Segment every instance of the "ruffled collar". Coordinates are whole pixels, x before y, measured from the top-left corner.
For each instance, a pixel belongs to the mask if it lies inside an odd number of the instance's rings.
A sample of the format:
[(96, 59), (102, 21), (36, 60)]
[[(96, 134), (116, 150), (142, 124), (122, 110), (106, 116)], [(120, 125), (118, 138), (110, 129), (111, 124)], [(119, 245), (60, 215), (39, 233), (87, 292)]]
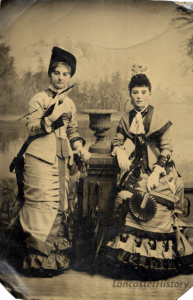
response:
[(135, 113), (136, 113), (132, 121), (130, 128), (130, 132), (134, 134), (144, 134), (145, 132), (143, 121), (144, 113), (145, 113), (148, 106), (147, 104), (144, 109), (140, 111), (138, 111), (134, 108)]

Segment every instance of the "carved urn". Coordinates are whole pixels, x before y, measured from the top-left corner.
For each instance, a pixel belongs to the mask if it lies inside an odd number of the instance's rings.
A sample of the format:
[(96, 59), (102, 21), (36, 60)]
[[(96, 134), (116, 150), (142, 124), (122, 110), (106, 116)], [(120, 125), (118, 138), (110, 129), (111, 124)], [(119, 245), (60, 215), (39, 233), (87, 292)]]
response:
[(100, 109), (89, 109), (84, 111), (85, 114), (89, 114), (90, 123), (89, 128), (95, 132), (94, 136), (96, 137), (96, 142), (92, 145), (89, 148), (89, 152), (93, 153), (104, 154), (110, 153), (110, 146), (104, 141), (106, 134), (106, 133), (111, 127), (111, 114), (116, 113), (116, 110)]

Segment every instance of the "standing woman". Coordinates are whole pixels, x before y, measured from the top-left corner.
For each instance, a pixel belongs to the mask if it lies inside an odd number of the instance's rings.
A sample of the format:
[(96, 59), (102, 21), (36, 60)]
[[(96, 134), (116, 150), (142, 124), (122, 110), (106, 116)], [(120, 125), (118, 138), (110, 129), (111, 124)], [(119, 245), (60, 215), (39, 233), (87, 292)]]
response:
[(69, 267), (70, 261), (65, 251), (69, 246), (66, 224), (68, 205), (69, 170), (73, 164), (73, 160), (72, 149), (77, 151), (83, 160), (88, 160), (90, 156), (89, 152), (83, 148), (85, 141), (79, 134), (77, 129), (76, 110), (74, 103), (67, 95), (66, 89), (70, 78), (74, 75), (76, 68), (76, 58), (70, 53), (58, 47), (53, 47), (48, 73), (51, 82), (48, 89), (35, 95), (29, 103), (29, 112), (31, 113), (28, 117), (27, 128), (32, 140), (25, 153), (24, 176), (24, 204), (19, 213), (21, 227), (25, 236), (25, 243), (27, 247), (27, 254), (23, 262), (23, 269), (33, 268), (39, 271), (65, 269)]
[[(116, 156), (122, 173), (119, 185), (121, 189), (115, 200), (114, 219), (114, 227), (110, 234), (104, 253), (107, 259), (112, 265), (120, 270), (124, 269), (129, 276), (134, 272), (140, 272), (140, 275), (155, 277), (172, 275), (188, 264), (192, 259), (193, 250), (185, 236), (188, 227), (177, 217), (183, 212), (183, 203), (184, 195), (183, 182), (176, 170), (172, 157), (173, 150), (170, 135), (170, 128), (172, 123), (163, 116), (152, 106), (148, 104), (151, 96), (151, 84), (149, 80), (141, 67), (134, 67), (135, 74), (131, 79), (129, 85), (129, 91), (133, 106), (132, 110), (124, 114), (119, 123), (116, 134), (112, 142), (112, 155)], [(127, 138), (131, 140), (135, 147), (129, 158), (124, 150), (124, 143)]]

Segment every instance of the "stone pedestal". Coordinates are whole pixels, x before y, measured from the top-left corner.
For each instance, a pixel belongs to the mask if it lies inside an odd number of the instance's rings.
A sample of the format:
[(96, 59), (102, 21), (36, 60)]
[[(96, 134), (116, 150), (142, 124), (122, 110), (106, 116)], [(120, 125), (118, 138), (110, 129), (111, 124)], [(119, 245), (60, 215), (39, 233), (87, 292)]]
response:
[(117, 174), (119, 171), (119, 169), (116, 158), (111, 156), (110, 154), (100, 154), (100, 155), (93, 153), (89, 161), (89, 165), (87, 168), (87, 176), (84, 178), (80, 178), (79, 183), (80, 187), (79, 200), (79, 205), (80, 213), (82, 218), (88, 217), (94, 220), (95, 215), (99, 214), (104, 217), (101, 218), (101, 222), (108, 223), (111, 216), (114, 205), (114, 199), (116, 191), (116, 186)]
[(102, 243), (105, 230), (112, 224), (112, 217), (116, 192), (116, 188), (117, 174), (119, 169), (116, 158), (111, 156), (111, 154), (99, 154), (93, 153), (89, 161), (89, 166), (87, 166), (87, 176), (79, 179), (78, 198), (79, 219), (78, 234), (76, 244), (76, 264), (77, 268), (82, 268), (94, 273), (95, 260)]
[[(81, 260), (86, 260), (90, 257), (93, 262), (98, 246), (99, 246), (98, 242), (101, 230), (110, 226), (113, 211), (116, 192), (117, 173), (119, 173), (119, 169), (116, 157), (112, 157), (110, 151), (110, 146), (105, 143), (104, 138), (106, 134), (105, 132), (110, 129), (110, 115), (116, 111), (108, 110), (88, 110), (84, 112), (90, 115), (90, 128), (94, 131), (96, 131), (95, 136), (97, 137), (96, 142), (88, 149), (92, 153), (86, 169), (85, 177), (83, 172), (79, 182), (78, 201), (79, 213), (80, 217), (79, 230), (76, 255), (77, 259), (77, 263), (81, 263)], [(85, 169), (84, 165), (82, 169)]]

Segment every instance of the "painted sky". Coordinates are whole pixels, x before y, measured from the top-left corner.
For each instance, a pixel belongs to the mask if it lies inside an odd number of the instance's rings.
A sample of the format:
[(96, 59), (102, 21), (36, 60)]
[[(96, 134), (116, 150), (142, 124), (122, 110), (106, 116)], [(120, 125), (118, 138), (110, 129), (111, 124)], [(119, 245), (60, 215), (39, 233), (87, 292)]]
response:
[(11, 47), (11, 53), (15, 59), (15, 63), (16, 71), (21, 75), (30, 69), (35, 73), (40, 57), (43, 61), (44, 68), (47, 68), (50, 58), (52, 46), (60, 46), (74, 53), (78, 60), (77, 72), (75, 79), (97, 81), (113, 72), (120, 71), (123, 76), (130, 76), (131, 67), (133, 63), (139, 63), (148, 64), (151, 70), (149, 76), (155, 89), (158, 86), (169, 90), (171, 95), (176, 94), (180, 102), (184, 96), (188, 95), (192, 80), (192, 73), (190, 69), (184, 77), (184, 69), (191, 61), (187, 56), (187, 41), (192, 34), (188, 26), (181, 31), (176, 24), (172, 24), (172, 19), (179, 16), (176, 9), (178, 6), (170, 2), (134, 1), (61, 1), (51, 0), (49, 1), (37, 1), (21, 14), (22, 8), (18, 9), (17, 13), (19, 17), (13, 23), (9, 22), (3, 27), (2, 31), (3, 41)]

